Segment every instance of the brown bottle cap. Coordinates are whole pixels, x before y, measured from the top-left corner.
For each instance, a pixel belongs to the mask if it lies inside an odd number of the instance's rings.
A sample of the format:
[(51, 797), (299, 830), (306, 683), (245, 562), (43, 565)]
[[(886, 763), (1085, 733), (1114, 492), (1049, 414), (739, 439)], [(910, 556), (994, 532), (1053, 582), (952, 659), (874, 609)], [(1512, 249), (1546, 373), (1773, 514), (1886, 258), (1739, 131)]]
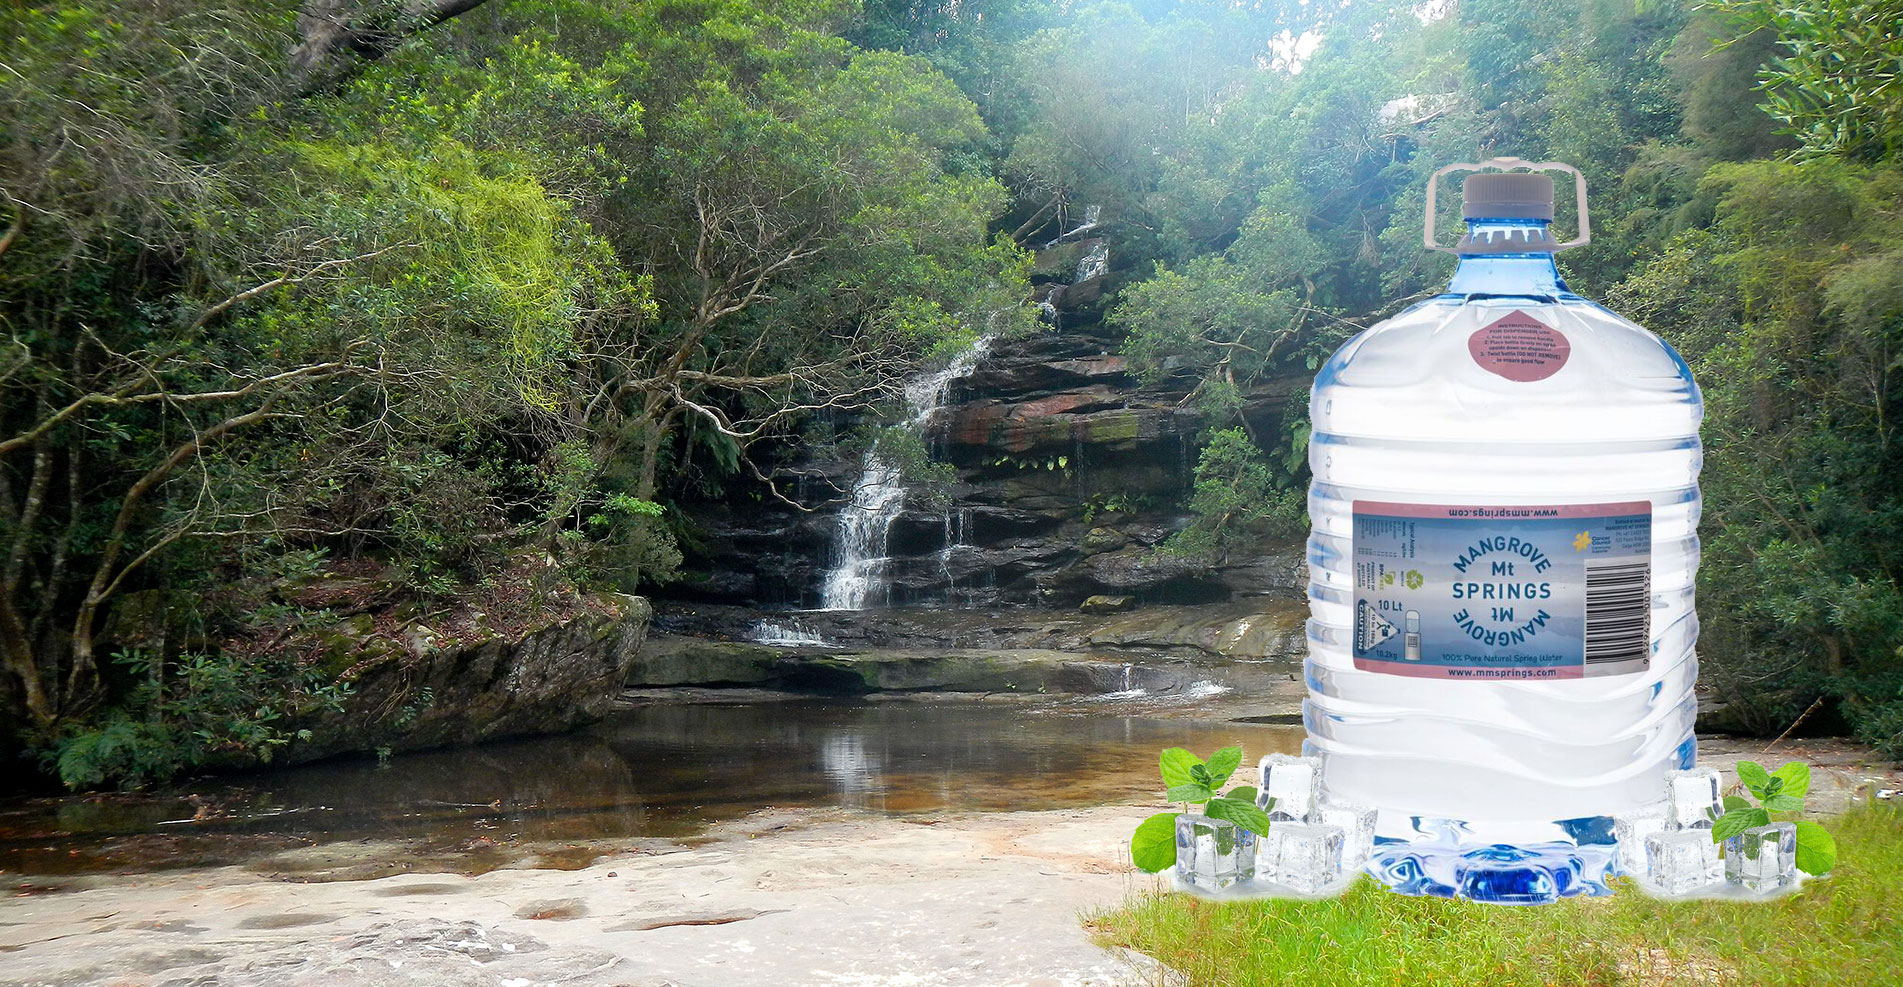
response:
[(1554, 215), (1554, 182), (1548, 175), (1515, 171), (1511, 173), (1479, 173), (1468, 176), (1462, 184), (1463, 200), (1462, 214), (1464, 219), (1487, 218), (1511, 219), (1520, 218), (1551, 220)]

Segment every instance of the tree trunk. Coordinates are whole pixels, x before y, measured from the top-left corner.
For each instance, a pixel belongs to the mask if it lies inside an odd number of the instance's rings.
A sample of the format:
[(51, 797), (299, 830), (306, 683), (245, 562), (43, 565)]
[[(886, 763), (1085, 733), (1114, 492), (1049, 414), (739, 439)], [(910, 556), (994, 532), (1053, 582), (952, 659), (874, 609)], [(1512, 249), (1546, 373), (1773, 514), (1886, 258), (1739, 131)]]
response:
[(289, 51), (289, 67), (297, 92), (307, 96), (329, 91), (347, 80), (361, 65), (389, 53), (408, 36), (472, 10), (487, 0), (306, 0), (296, 18), (297, 42)]

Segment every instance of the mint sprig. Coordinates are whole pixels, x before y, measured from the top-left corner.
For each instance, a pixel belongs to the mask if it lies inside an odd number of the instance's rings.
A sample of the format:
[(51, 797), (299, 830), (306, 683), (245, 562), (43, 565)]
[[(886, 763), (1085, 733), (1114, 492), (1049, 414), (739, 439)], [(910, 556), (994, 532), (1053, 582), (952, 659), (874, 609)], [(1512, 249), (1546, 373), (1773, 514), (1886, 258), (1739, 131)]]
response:
[[(1203, 813), (1213, 819), (1227, 820), (1259, 836), (1266, 836), (1271, 822), (1263, 808), (1256, 806), (1257, 790), (1251, 786), (1241, 786), (1224, 795), (1216, 794), (1242, 763), (1242, 748), (1233, 746), (1216, 750), (1206, 762), (1182, 747), (1163, 750), (1159, 758), (1159, 770), (1169, 801), (1184, 803), (1185, 813), (1190, 805), (1204, 805)], [(1176, 865), (1175, 825), (1181, 812), (1162, 812), (1149, 817), (1139, 825), (1131, 840), (1132, 860), (1139, 869), (1154, 873)]]
[[(1712, 832), (1713, 842), (1721, 843), (1748, 830), (1801, 812), (1811, 784), (1811, 768), (1802, 762), (1789, 762), (1772, 772), (1753, 761), (1741, 760), (1735, 768), (1741, 785), (1759, 804), (1737, 794), (1727, 794), (1723, 800), (1723, 814), (1715, 814)], [(1837, 855), (1835, 841), (1821, 824), (1807, 820), (1796, 820), (1796, 867), (1805, 873), (1819, 877), (1834, 868)]]

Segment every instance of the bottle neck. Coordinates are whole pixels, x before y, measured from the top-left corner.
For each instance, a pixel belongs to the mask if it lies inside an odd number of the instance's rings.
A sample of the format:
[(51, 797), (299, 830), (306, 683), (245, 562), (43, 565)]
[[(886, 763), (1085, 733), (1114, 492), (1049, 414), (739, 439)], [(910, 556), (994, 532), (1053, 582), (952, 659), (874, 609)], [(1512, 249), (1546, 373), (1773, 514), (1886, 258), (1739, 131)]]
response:
[[(1558, 273), (1551, 250), (1527, 249), (1528, 240), (1551, 242), (1547, 229), (1551, 221), (1530, 219), (1473, 219), (1462, 243), (1460, 261), (1447, 290), (1448, 294), (1464, 296), (1481, 295), (1552, 297), (1570, 293)], [(1500, 244), (1501, 252), (1486, 252), (1490, 243)]]

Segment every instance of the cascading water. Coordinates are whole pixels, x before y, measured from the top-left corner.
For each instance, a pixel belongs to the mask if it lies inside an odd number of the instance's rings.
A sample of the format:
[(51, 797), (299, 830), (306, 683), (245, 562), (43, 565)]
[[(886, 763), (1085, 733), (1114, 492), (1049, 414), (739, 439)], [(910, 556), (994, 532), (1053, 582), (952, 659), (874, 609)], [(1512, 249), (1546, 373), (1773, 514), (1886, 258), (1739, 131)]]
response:
[(773, 621), (763, 620), (755, 623), (749, 628), (748, 641), (780, 647), (829, 646), (828, 642), (804, 622), (795, 619)]
[[(876, 450), (866, 453), (861, 473), (853, 487), (851, 499), (839, 515), (833, 565), (822, 586), (822, 608), (830, 610), (864, 610), (875, 598), (884, 603), (890, 588), (884, 576), (889, 532), (904, 506), (906, 491), (899, 469), (879, 459)], [(937, 372), (914, 378), (903, 388), (911, 412), (905, 426), (922, 430), (944, 401), (951, 383), (969, 374), (988, 351), (992, 337), (982, 337)]]
[(1078, 284), (1104, 274), (1109, 268), (1108, 243), (1100, 241), (1080, 260), (1072, 283)]

